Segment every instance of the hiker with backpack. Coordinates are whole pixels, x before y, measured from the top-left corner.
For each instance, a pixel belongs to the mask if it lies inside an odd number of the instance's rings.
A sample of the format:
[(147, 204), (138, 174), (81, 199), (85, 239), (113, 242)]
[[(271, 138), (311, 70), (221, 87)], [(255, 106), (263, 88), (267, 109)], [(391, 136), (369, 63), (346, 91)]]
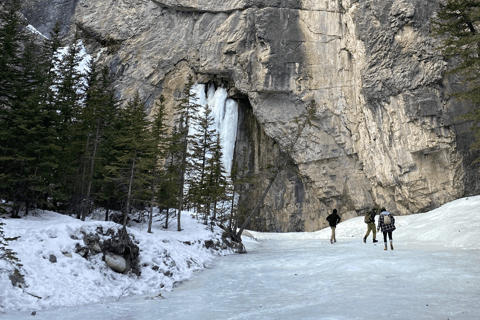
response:
[(390, 246), (392, 251), (394, 249), (393, 245), (392, 232), (396, 229), (395, 224), (395, 219), (393, 215), (384, 208), (382, 208), (379, 216), (379, 220), (377, 230), (378, 231), (381, 229), (383, 233), (384, 241), (385, 245), (384, 250), (387, 250), (387, 234), (390, 241)]
[(340, 222), (341, 218), (340, 217), (337, 213), (337, 209), (333, 209), (333, 212), (325, 219), (328, 221), (332, 231), (332, 232), (330, 241), (332, 245), (334, 242), (338, 242), (336, 240), (335, 233), (336, 225)]
[(373, 208), (373, 209), (365, 214), (364, 222), (367, 224), (367, 231), (364, 237), (363, 238), (363, 242), (366, 243), (366, 240), (372, 230), (373, 236), (373, 243), (379, 242), (376, 239), (376, 226), (375, 224), (376, 208)]

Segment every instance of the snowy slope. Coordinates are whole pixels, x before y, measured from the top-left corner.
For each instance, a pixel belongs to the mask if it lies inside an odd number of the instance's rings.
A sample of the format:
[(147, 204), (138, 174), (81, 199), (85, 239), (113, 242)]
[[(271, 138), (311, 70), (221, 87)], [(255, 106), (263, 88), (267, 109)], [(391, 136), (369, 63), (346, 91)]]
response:
[[(464, 198), (453, 201), (426, 213), (417, 214), (406, 216), (395, 216), (397, 229), (393, 233), (394, 241), (398, 243), (407, 242), (428, 245), (436, 245), (455, 248), (480, 249), (480, 196)], [(262, 233), (250, 231), (253, 236), (258, 239), (316, 239), (329, 240), (331, 233), (330, 227), (316, 232), (292, 233)], [(339, 223), (336, 229), (336, 238), (357, 238), (360, 240), (364, 235), (367, 229), (362, 216)], [(381, 243), (383, 240), (383, 236), (380, 232), (376, 237)], [(369, 242), (372, 238), (372, 234), (369, 235)], [(376, 219), (378, 223), (378, 215)]]
[[(0, 273), (0, 313), (12, 310), (40, 309), (56, 306), (70, 306), (106, 300), (114, 300), (133, 294), (158, 293), (162, 290), (171, 290), (175, 283), (191, 278), (195, 272), (206, 267), (215, 256), (231, 253), (231, 251), (218, 252), (206, 249), (201, 245), (208, 239), (221, 239), (221, 229), (217, 228), (213, 234), (204, 225), (197, 223), (186, 211), (182, 216), (182, 232), (177, 232), (176, 224), (172, 223), (169, 230), (162, 229), (158, 224), (152, 227), (153, 234), (147, 234), (145, 225), (128, 228), (128, 232), (133, 235), (141, 250), (140, 255), (141, 277), (118, 274), (107, 267), (98, 254), (87, 260), (74, 252), (76, 243), (83, 245), (83, 233), (94, 232), (100, 225), (105, 231), (109, 228), (119, 229), (119, 225), (112, 222), (107, 222), (90, 220), (85, 222), (57, 213), (45, 211), (39, 215), (20, 219), (3, 219), (5, 237), (21, 237), (17, 240), (11, 241), (9, 247), (15, 252), (22, 262), (27, 287), (24, 293), (22, 289), (13, 287), (6, 273)], [(49, 262), (50, 255), (55, 255), (57, 263)], [(10, 267), (0, 260), (0, 269)], [(70, 258), (64, 253), (71, 254)]]

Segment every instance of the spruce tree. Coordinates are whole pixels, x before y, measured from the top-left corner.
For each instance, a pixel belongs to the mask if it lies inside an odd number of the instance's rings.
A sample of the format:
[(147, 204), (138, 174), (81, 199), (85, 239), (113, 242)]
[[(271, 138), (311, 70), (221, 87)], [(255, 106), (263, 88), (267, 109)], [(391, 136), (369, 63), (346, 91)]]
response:
[(81, 43), (76, 37), (75, 41), (61, 52), (57, 51), (56, 55), (59, 60), (54, 70), (52, 87), (54, 94), (52, 101), (58, 114), (56, 126), (58, 134), (58, 142), (59, 150), (56, 155), (59, 161), (59, 165), (55, 176), (57, 183), (60, 187), (55, 195), (56, 200), (64, 202), (70, 199), (74, 208), (80, 203), (82, 199), (77, 182), (79, 178), (78, 166), (79, 150), (76, 142), (79, 137), (78, 122), (80, 111), (85, 102), (85, 96), (86, 74), (80, 68), (80, 64), (83, 58), (81, 51)]
[(24, 23), (20, 18), (20, 12), (21, 6), (19, 0), (8, 0), (10, 1), (5, 1), (3, 10), (0, 9), (0, 68), (0, 111), (4, 110), (18, 95), (14, 90), (18, 88), (19, 68), (21, 53), (21, 44), (25, 39), (25, 35), (20, 30)]
[(151, 172), (151, 191), (150, 209), (148, 223), (148, 232), (151, 233), (152, 222), (153, 218), (153, 209), (156, 198), (158, 204), (158, 198), (157, 185), (159, 185), (164, 173), (162, 162), (162, 160), (165, 156), (165, 152), (167, 147), (167, 131), (166, 118), (165, 99), (163, 95), (161, 95), (157, 104), (157, 111), (153, 119), (151, 130), (150, 142), (151, 156), (145, 160), (151, 163), (147, 163)]
[(92, 188), (96, 179), (99, 179), (97, 172), (102, 169), (96, 170), (99, 164), (98, 158), (105, 141), (104, 137), (106, 129), (113, 125), (115, 119), (119, 109), (119, 103), (115, 98), (115, 94), (113, 90), (108, 67), (104, 67), (100, 72), (96, 63), (91, 60), (88, 81), (88, 87), (86, 91), (85, 105), (81, 110), (79, 116), (79, 129), (81, 133), (81, 143), (80, 145), (84, 158), (80, 166), (83, 167), (82, 190), (81, 194), (84, 195), (84, 204), (82, 212), (81, 219), (85, 220), (86, 215), (90, 210)]
[(22, 23), (19, 17), (20, 1), (5, 1), (3, 11), (0, 7), (0, 104), (0, 194), (2, 198), (8, 201), (12, 201), (16, 197), (16, 188), (14, 184), (20, 173), (17, 171), (19, 163), (15, 161), (15, 154), (12, 150), (14, 133), (11, 131), (13, 123), (12, 109), (13, 103), (19, 94), (16, 91), (22, 83), (20, 72), (21, 43), (23, 39), (20, 30)]
[(214, 123), (214, 120), (211, 114), (212, 110), (207, 103), (201, 110), (201, 115), (199, 116), (198, 123), (196, 127), (196, 131), (192, 138), (192, 145), (190, 149), (190, 161), (191, 173), (189, 177), (189, 199), (193, 206), (197, 208), (197, 213), (204, 213), (205, 220), (208, 215), (207, 200), (207, 174), (206, 170), (207, 166), (207, 161), (213, 156), (213, 144), (216, 134), (214, 129), (211, 129)]
[(148, 122), (144, 114), (144, 106), (137, 93), (128, 103), (126, 107), (120, 112), (117, 124), (118, 129), (113, 140), (114, 145), (115, 161), (111, 164), (106, 166), (110, 176), (116, 183), (118, 187), (122, 188), (126, 194), (125, 203), (123, 210), (123, 226), (126, 227), (126, 222), (132, 206), (133, 195), (145, 193), (143, 189), (145, 178), (145, 164), (149, 162), (145, 160), (150, 156), (148, 142), (150, 134), (148, 130)]
[(206, 171), (207, 173), (206, 196), (207, 208), (207, 213), (210, 214), (210, 207), (213, 203), (213, 213), (211, 219), (212, 223), (217, 220), (217, 205), (223, 201), (228, 201), (227, 192), (229, 185), (227, 177), (227, 173), (221, 161), (223, 154), (220, 142), (220, 136), (218, 133), (212, 142), (212, 155), (207, 161)]
[[(476, 0), (449, 0), (444, 4), (440, 4), (440, 9), (437, 16), (433, 21), (433, 34), (442, 40), (442, 45), (440, 48), (445, 58), (450, 59), (456, 57), (460, 58), (454, 67), (446, 73), (460, 75), (468, 86), (468, 90), (455, 92), (453, 96), (471, 101), (476, 106), (474, 110), (462, 117), (464, 119), (473, 121), (472, 130), (476, 140), (470, 148), (480, 150), (480, 72), (480, 1)], [(474, 162), (480, 162), (479, 158)]]
[(157, 192), (159, 203), (166, 211), (164, 228), (167, 229), (169, 224), (170, 208), (178, 208), (178, 197), (180, 190), (180, 175), (181, 173), (179, 164), (181, 157), (181, 152), (183, 144), (181, 139), (183, 135), (178, 130), (176, 126), (172, 129), (171, 136), (167, 140), (165, 155), (165, 169), (162, 178), (158, 187)]
[(180, 148), (179, 170), (180, 176), (180, 188), (178, 196), (177, 225), (177, 230), (181, 232), (181, 211), (183, 210), (184, 202), (185, 179), (188, 167), (187, 162), (189, 148), (192, 143), (192, 137), (189, 133), (190, 128), (196, 126), (198, 111), (200, 106), (197, 102), (197, 95), (191, 90), (194, 84), (191, 76), (190, 76), (187, 83), (184, 88), (182, 97), (176, 100), (177, 102), (175, 109), (176, 124), (180, 133), (179, 138), (181, 139), (179, 144)]
[(2, 198), (13, 202), (14, 209), (11, 214), (17, 216), (21, 205), (25, 207), (26, 214), (29, 208), (44, 204), (52, 188), (52, 171), (56, 170), (58, 163), (55, 157), (57, 134), (55, 130), (55, 113), (50, 104), (46, 102), (47, 90), (46, 84), (47, 78), (47, 60), (31, 35), (25, 34), (20, 28), (21, 24), (16, 11), (18, 7), (15, 0), (2, 15), (3, 23), (0, 28), (0, 39), (6, 50), (0, 54), (0, 59), (5, 77), (0, 80), (0, 91), (8, 89), (8, 93), (0, 93), (0, 173)]

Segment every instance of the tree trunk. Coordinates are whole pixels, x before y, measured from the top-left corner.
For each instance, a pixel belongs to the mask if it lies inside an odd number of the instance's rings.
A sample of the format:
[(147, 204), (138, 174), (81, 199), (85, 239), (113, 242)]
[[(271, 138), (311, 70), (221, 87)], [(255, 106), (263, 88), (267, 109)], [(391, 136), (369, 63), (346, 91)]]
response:
[(27, 216), (29, 214), (29, 210), (30, 204), (29, 202), (25, 202), (25, 212), (24, 216)]
[(235, 197), (235, 193), (234, 191), (232, 195), (231, 210), (230, 214), (229, 225), (228, 227), (231, 231), (232, 229), (232, 224), (234, 217), (234, 209)]
[(85, 206), (83, 211), (81, 221), (85, 221), (86, 214), (90, 211), (90, 199), (91, 189), (93, 178), (93, 174), (96, 156), (98, 143), (100, 127), (99, 121), (97, 119), (97, 127), (94, 145), (94, 149), (91, 162), (90, 175), (87, 190), (85, 201)]
[(187, 125), (185, 130), (184, 144), (183, 148), (182, 161), (181, 166), (182, 164), (182, 170), (180, 178), (179, 202), (177, 218), (177, 231), (181, 231), (181, 211), (183, 208), (183, 197), (185, 176), (186, 166), (186, 160), (188, 143), (187, 138), (188, 140), (188, 125)]
[(169, 213), (170, 208), (167, 208), (166, 215), (166, 219), (164, 228), (167, 229), (168, 229), (168, 225)]
[(155, 195), (154, 188), (154, 183), (152, 183), (152, 195), (150, 203), (150, 208), (148, 224), (148, 233), (152, 233), (151, 229), (152, 225), (153, 215), (154, 195)]
[[(87, 142), (85, 150), (85, 155), (84, 166), (82, 176), (81, 195), (82, 199), (84, 195), (85, 178), (87, 162), (88, 150), (90, 135), (89, 133), (87, 136)], [(78, 211), (76, 219), (82, 219), (80, 220), (84, 221), (84, 215), (83, 213), (85, 209), (84, 208), (85, 203), (82, 201), (83, 204), (82, 205), (81, 211)]]
[(236, 234), (237, 239), (240, 239), (241, 235), (243, 231), (246, 227), (261, 204), (265, 198), (269, 190), (270, 189), (281, 170), (278, 170), (270, 181), (269, 185), (267, 187), (262, 196), (259, 200), (256, 205), (240, 228), (240, 229)]
[(135, 156), (133, 159), (130, 177), (129, 181), (129, 185), (127, 197), (126, 211), (125, 212), (123, 224), (123, 228), (126, 229), (127, 218), (130, 211), (130, 207), (131, 193), (134, 175), (135, 165)]
[(105, 217), (105, 221), (108, 221), (109, 217), (109, 211), (110, 197), (107, 201), (107, 205)]

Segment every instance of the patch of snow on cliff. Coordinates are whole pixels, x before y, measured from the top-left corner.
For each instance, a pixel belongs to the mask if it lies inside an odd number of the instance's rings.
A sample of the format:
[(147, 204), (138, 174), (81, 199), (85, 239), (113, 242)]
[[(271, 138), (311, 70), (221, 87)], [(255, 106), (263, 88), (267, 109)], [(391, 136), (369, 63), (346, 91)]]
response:
[(35, 34), (37, 34), (45, 38), (45, 39), (49, 39), (47, 37), (40, 32), (33, 26), (29, 24), (26, 28), (31, 32)]

